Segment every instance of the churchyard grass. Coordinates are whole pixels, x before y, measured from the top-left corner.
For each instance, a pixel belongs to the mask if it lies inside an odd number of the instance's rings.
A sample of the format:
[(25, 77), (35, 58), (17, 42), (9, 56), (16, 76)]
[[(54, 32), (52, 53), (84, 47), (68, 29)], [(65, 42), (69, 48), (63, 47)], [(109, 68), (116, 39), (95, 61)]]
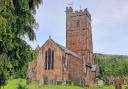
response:
[[(35, 82), (32, 83), (30, 83), (28, 87), (28, 89), (84, 89), (84, 88), (77, 86), (64, 86), (60, 85), (54, 86), (48, 86), (50, 87), (46, 86), (40, 86), (39, 88)], [(4, 86), (4, 89), (16, 89), (17, 88), (18, 80), (19, 79), (12, 79), (14, 80), (9, 80), (6, 86)], [(22, 79), (22, 83), (25, 87), (26, 80)]]
[[(51, 86), (47, 87), (49, 86), (42, 86), (38, 87), (36, 83), (32, 82), (34, 83), (30, 83), (28, 87), (28, 89), (84, 89), (84, 88), (77, 86), (72, 86), (74, 85), (70, 86), (65, 86), (61, 85)], [(13, 80), (9, 80), (6, 86), (4, 86), (4, 89), (17, 89), (18, 79), (11, 79)], [(103, 87), (93, 88), (88, 88), (91, 89), (114, 89), (114, 86), (101, 86)], [(26, 81), (26, 80), (22, 79), (22, 83), (25, 87)], [(125, 89), (124, 85), (122, 89)]]

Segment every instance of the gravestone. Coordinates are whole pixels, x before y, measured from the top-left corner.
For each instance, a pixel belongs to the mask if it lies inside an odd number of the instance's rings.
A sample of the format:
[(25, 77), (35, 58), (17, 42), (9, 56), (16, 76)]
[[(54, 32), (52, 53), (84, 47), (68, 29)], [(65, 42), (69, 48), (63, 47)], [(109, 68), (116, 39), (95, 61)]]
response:
[(121, 78), (120, 77), (116, 77), (114, 82), (115, 86), (115, 89), (122, 89), (121, 82)]

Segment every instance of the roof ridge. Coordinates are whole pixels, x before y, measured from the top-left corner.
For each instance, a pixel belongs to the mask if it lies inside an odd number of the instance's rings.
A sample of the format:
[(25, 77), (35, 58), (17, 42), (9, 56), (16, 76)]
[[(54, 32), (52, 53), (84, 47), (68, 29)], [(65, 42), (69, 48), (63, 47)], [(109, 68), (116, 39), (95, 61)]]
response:
[(60, 44), (59, 44), (56, 42), (50, 37), (49, 38), (49, 39), (45, 42), (41, 48), (48, 42), (48, 40), (50, 40), (54, 43), (65, 52), (65, 53), (70, 54), (73, 56), (79, 58), (77, 59), (81, 59), (80, 55), (79, 55), (72, 51)]
[(81, 57), (79, 55), (72, 51), (60, 44), (59, 44), (52, 39), (51, 39), (54, 43), (67, 53), (72, 55), (73, 56), (77, 57), (77, 58), (81, 59)]

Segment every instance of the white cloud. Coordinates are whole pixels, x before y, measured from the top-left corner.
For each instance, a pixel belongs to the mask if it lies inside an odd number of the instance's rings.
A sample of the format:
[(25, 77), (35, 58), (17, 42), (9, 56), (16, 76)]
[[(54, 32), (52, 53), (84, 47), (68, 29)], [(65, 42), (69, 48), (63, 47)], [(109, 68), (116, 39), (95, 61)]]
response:
[(128, 4), (127, 6), (128, 0), (105, 0), (107, 1), (102, 1), (100, 2), (98, 7), (94, 10), (96, 10), (94, 14), (93, 12), (93, 21), (94, 25), (103, 26), (109, 26), (116, 25), (120, 24), (125, 21), (128, 20)]

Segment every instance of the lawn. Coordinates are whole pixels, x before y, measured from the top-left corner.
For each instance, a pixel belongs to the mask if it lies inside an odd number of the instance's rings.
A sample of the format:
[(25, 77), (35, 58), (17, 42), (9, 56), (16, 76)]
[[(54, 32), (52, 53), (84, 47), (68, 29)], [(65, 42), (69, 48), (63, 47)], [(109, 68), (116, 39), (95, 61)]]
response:
[[(61, 85), (53, 86), (47, 87), (49, 86), (41, 86), (40, 88), (38, 87), (37, 86), (35, 83), (31, 83), (28, 87), (30, 89), (84, 89), (84, 88), (77, 86), (63, 86)], [(16, 89), (17, 88), (18, 80), (16, 79), (12, 79), (14, 80), (9, 80), (7, 84), (4, 88), (5, 89)], [(114, 89), (114, 86), (102, 86), (104, 87), (94, 88), (89, 88), (92, 89)], [(22, 84), (25, 85), (26, 81), (22, 79)], [(124, 87), (124, 85), (122, 89), (126, 89)]]
[[(97, 88), (93, 88), (96, 89), (115, 89), (115, 87), (111, 85), (112, 86), (105, 86)], [(126, 86), (124, 85), (123, 84), (122, 89), (125, 89)]]
[[(31, 83), (28, 87), (30, 88), (28, 89), (84, 89), (84, 88), (76, 86), (63, 86), (61, 85), (53, 86), (47, 87), (49, 86), (41, 86), (40, 88), (38, 87), (37, 86), (35, 83)], [(18, 80), (16, 79), (12, 79), (14, 80), (9, 80), (7, 84), (4, 88), (5, 89), (16, 89), (17, 88)], [(26, 81), (24, 80), (22, 80), (22, 84), (25, 85)]]

